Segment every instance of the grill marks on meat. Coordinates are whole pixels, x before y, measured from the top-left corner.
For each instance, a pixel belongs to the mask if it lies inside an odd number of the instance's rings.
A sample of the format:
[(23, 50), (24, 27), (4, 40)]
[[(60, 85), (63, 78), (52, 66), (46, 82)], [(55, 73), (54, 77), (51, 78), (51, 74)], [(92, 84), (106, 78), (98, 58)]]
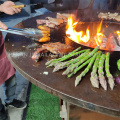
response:
[(36, 21), (38, 25), (40, 25), (44, 24), (48, 27), (53, 28), (55, 28), (55, 24), (48, 20), (37, 19)]
[(39, 61), (42, 56), (40, 55), (43, 53), (49, 52), (44, 48), (37, 48), (37, 49), (34, 53), (32, 57), (33, 60), (37, 62)]
[(50, 17), (46, 17), (46, 19), (47, 19), (52, 23), (56, 25), (59, 25), (63, 23), (64, 21), (61, 19), (54, 18)]
[(43, 43), (42, 48), (45, 48), (52, 53), (57, 54), (58, 54), (62, 55), (67, 54), (73, 50), (73, 48), (69, 45), (63, 44), (59, 42), (55, 42), (57, 43), (52, 43), (44, 44)]
[(59, 42), (55, 42), (57, 43), (52, 43), (44, 44), (43, 43), (42, 48), (38, 48), (34, 53), (32, 57), (32, 59), (36, 61), (36, 62), (39, 61), (42, 56), (40, 55), (43, 53), (45, 53), (49, 51), (50, 52), (54, 54), (58, 54), (63, 55), (67, 54), (72, 51), (73, 51), (73, 48), (69, 45), (63, 44)]

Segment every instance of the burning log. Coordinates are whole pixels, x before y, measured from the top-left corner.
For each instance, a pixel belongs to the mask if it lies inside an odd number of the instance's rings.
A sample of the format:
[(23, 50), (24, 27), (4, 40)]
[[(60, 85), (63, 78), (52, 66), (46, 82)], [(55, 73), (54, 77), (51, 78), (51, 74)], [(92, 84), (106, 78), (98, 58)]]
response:
[(117, 40), (118, 46), (120, 46), (120, 31), (116, 31), (115, 34), (114, 34)]
[(107, 39), (105, 35), (101, 33), (96, 33), (98, 34), (94, 37), (94, 41), (96, 41), (97, 46), (101, 47), (99, 48), (101, 49), (105, 49), (106, 47)]
[(106, 49), (110, 51), (120, 51), (120, 47), (118, 46), (114, 37), (111, 33), (109, 36), (106, 44), (107, 44)]

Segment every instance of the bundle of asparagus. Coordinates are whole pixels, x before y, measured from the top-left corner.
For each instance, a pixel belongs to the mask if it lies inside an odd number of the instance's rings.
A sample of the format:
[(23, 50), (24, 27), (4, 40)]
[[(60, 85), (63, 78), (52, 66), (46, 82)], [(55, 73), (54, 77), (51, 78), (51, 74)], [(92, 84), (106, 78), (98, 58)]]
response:
[[(87, 65), (87, 66), (83, 72), (81, 72), (81, 74), (76, 77), (75, 83), (75, 87), (79, 84), (82, 78), (83, 77), (84, 77), (91, 68), (93, 64), (93, 66), (90, 79), (91, 83), (93, 87), (99, 88), (99, 81), (104, 90), (107, 90), (107, 83), (105, 79), (104, 72), (104, 61), (105, 63), (105, 67), (106, 75), (108, 78), (108, 82), (110, 86), (111, 90), (113, 90), (115, 84), (114, 83), (114, 79), (111, 73), (110, 74), (109, 66), (109, 62), (110, 54), (108, 51), (106, 55), (104, 53), (103, 55), (101, 51), (98, 51), (98, 48), (93, 49), (93, 51), (90, 51), (90, 49), (80, 50), (82, 48), (77, 48), (77, 49), (67, 55), (65, 55), (62, 57), (57, 59), (53, 59), (49, 61), (46, 63), (47, 67), (53, 66), (55, 67), (53, 71), (54, 72), (59, 71), (61, 69), (67, 68), (63, 73), (62, 75), (68, 75), (66, 76), (70, 77), (77, 73), (81, 69)], [(78, 57), (75, 56), (77, 55)], [(98, 76), (97, 74), (98, 71)], [(72, 58), (73, 57), (75, 58)], [(71, 58), (73, 59), (70, 59)]]
[(85, 75), (90, 69), (96, 57), (97, 53), (95, 53), (93, 57), (92, 57), (90, 62), (87, 67), (80, 75), (76, 77), (75, 84), (75, 86), (77, 86), (81, 80), (82, 77), (85, 76)]

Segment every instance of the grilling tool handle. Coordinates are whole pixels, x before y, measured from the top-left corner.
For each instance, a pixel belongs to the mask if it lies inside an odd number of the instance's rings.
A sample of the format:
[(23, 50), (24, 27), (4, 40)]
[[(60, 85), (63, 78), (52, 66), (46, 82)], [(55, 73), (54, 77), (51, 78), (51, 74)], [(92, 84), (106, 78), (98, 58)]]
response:
[(43, 4), (41, 3), (37, 4), (35, 4), (23, 5), (25, 4), (17, 5), (13, 5), (14, 8), (23, 8), (27, 6), (33, 6), (34, 5), (34, 6), (38, 5), (41, 6)]
[(13, 5), (14, 8), (22, 8), (27, 6), (23, 4), (21, 5)]

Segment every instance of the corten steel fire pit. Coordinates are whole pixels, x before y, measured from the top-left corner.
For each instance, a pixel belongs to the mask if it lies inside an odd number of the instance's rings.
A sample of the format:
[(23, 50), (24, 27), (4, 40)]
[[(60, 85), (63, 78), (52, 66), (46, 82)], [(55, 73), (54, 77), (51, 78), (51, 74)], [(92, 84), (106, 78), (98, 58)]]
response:
[[(45, 63), (52, 58), (48, 57), (50, 56), (45, 57), (39, 62), (38, 63), (34, 62), (31, 58), (35, 50), (33, 49), (38, 45), (32, 41), (22, 36), (13, 35), (11, 34), (7, 34), (5, 41), (5, 45), (7, 54), (9, 59), (13, 65), (24, 77), (37, 86), (50, 93), (66, 101), (81, 107), (95, 111), (114, 116), (120, 117), (120, 97), (119, 90), (120, 92), (120, 87), (117, 83), (113, 91), (111, 91), (109, 87), (107, 91), (104, 91), (101, 87), (98, 89), (92, 87), (90, 81), (90, 73), (91, 71), (85, 76), (77, 87), (75, 87), (74, 82), (76, 77), (82, 70), (76, 75), (75, 75), (71, 78), (68, 79), (66, 76), (62, 76), (62, 74), (63, 70), (60, 71), (55, 73), (52, 72), (53, 68), (46, 68)], [(51, 31), (51, 42), (53, 42), (60, 41), (60, 42), (73, 45), (75, 47), (82, 46), (82, 49), (86, 48), (85, 46), (77, 44), (74, 42), (70, 41), (68, 37), (66, 37), (65, 32), (65, 26), (63, 25), (60, 29), (56, 29)], [(52, 17), (56, 17), (56, 13), (50, 13), (48, 14), (47, 14), (28, 19), (16, 25), (15, 27), (20, 28), (37, 28), (36, 19), (43, 19), (48, 16)], [(78, 17), (83, 21), (98, 21), (97, 15), (100, 11), (89, 11), (90, 10), (82, 11), (78, 11)], [(116, 70), (117, 70), (116, 61), (119, 57), (120, 56), (120, 52), (119, 51), (115, 51), (111, 53), (110, 64), (110, 69), (113, 75)], [(120, 28), (120, 24), (118, 23), (112, 22), (108, 22), (109, 25), (112, 25), (118, 27), (116, 28)], [(46, 71), (47, 71), (48, 75), (42, 74)], [(70, 12), (76, 12), (74, 11), (67, 11)], [(95, 17), (90, 17), (93, 16)]]

